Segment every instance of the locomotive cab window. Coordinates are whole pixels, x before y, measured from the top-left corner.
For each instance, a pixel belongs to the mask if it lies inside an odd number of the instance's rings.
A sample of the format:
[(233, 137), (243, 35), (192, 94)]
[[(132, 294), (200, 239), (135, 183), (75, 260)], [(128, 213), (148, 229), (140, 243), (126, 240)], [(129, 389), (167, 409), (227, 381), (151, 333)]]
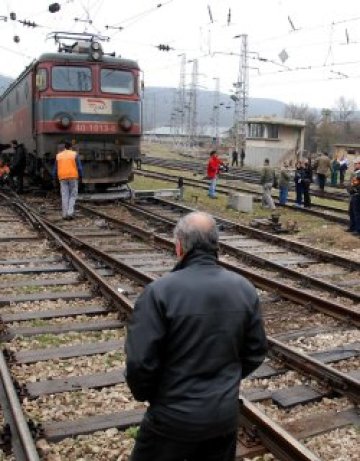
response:
[(64, 66), (54, 66), (52, 69), (52, 89), (60, 91), (92, 91), (92, 80), (91, 69), (86, 67)]
[(109, 93), (130, 95), (134, 93), (135, 86), (134, 77), (131, 72), (123, 71), (112, 69), (101, 69), (101, 91)]
[(41, 68), (37, 70), (36, 77), (36, 87), (38, 91), (44, 91), (47, 87), (47, 70)]

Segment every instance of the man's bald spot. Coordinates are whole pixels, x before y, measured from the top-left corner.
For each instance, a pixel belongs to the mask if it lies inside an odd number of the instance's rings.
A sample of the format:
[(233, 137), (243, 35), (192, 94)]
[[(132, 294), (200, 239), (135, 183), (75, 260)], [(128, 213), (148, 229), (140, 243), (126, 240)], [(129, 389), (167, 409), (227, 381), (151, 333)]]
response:
[(210, 230), (212, 228), (216, 226), (216, 223), (214, 219), (208, 214), (204, 212), (202, 212), (196, 211), (189, 214), (185, 217), (188, 226), (194, 229), (198, 229), (199, 231), (206, 232)]

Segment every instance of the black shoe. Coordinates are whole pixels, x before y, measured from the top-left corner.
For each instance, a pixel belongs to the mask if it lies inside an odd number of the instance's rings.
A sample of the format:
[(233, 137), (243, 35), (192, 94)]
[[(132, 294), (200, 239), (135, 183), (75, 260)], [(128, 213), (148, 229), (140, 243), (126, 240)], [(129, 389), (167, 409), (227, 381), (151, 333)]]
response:
[(345, 230), (345, 232), (350, 233), (354, 233), (354, 230), (348, 228), (348, 229)]
[(72, 215), (70, 215), (66, 218), (69, 220), (73, 220), (74, 218), (74, 216)]

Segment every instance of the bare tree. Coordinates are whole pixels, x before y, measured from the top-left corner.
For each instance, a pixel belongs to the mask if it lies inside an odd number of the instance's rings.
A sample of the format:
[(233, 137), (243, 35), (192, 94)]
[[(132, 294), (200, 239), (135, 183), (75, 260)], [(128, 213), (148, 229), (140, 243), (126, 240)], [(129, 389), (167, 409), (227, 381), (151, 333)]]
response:
[(306, 123), (304, 143), (304, 148), (309, 152), (315, 152), (317, 148), (316, 133), (317, 125), (319, 121), (319, 115), (317, 111), (313, 109), (309, 108), (308, 104), (300, 104), (290, 103), (285, 106), (284, 116), (288, 118), (300, 120), (304, 120)]
[(342, 122), (346, 122), (350, 120), (357, 107), (355, 102), (354, 99), (347, 99), (343, 96), (342, 96), (335, 101), (335, 105), (333, 111), (335, 119), (336, 120)]

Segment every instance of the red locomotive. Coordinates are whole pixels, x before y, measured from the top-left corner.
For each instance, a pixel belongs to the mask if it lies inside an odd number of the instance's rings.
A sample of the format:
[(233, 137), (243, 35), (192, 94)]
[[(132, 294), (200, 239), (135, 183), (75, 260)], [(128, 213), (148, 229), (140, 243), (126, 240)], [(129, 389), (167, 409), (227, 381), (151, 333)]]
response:
[[(132, 178), (133, 161), (140, 158), (141, 117), (141, 92), (140, 69), (135, 61), (104, 54), (98, 37), (90, 34), (78, 34), (54, 33), (53, 36), (59, 45), (59, 52), (42, 55), (25, 69), (0, 98), (0, 143), (8, 144), (13, 138), (24, 145), (27, 152), (27, 173), (33, 178), (38, 178), (44, 183), (50, 181), (52, 168), (56, 154), (65, 140), (72, 142), (80, 155), (84, 171), (83, 182), (89, 190), (103, 188), (128, 182)], [(62, 39), (78, 40), (72, 45), (61, 43)]]

